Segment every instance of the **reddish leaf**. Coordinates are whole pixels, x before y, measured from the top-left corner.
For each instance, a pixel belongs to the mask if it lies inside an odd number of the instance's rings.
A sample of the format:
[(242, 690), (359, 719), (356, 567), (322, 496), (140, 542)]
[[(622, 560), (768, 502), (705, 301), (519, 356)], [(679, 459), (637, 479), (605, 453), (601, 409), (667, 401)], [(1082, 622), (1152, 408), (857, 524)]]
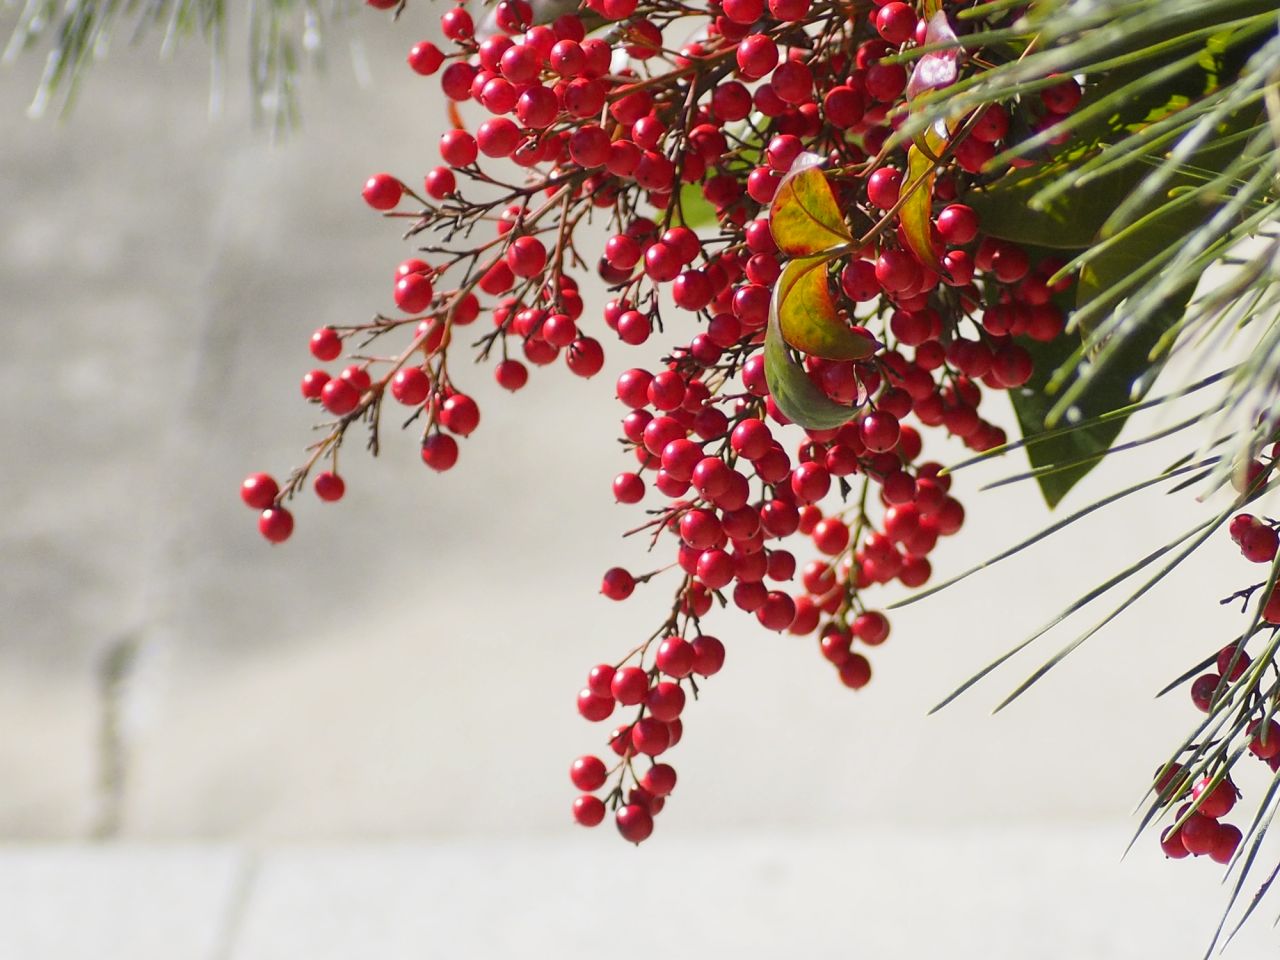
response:
[(775, 287), (770, 319), (776, 318), (783, 340), (805, 354), (832, 360), (854, 360), (864, 358), (874, 352), (876, 345), (874, 340), (851, 329), (837, 314), (827, 277), (827, 257), (816, 257), (792, 260), (786, 265)]
[(850, 242), (852, 238), (827, 179), (819, 168), (822, 158), (813, 153), (801, 153), (779, 185), (770, 206), (769, 219), (772, 235), (781, 252), (789, 256), (808, 257), (832, 250)]

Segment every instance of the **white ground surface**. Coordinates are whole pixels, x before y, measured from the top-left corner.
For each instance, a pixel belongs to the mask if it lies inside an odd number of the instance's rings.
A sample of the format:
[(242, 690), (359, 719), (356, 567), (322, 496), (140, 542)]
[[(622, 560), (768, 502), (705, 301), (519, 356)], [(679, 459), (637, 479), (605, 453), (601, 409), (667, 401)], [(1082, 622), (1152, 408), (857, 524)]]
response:
[[(304, 132), (280, 148), (249, 135), (239, 86), (222, 121), (207, 121), (202, 56), (159, 67), (146, 54), (109, 61), (89, 83), (71, 124), (29, 123), (20, 115), (42, 64), (20, 59), (0, 83), (0, 362), (8, 405), (0, 426), (0, 838), (0, 959), (134, 960), (656, 955), (1080, 958), (1198, 956), (1225, 895), (1210, 864), (1164, 865), (1148, 841), (1119, 864), (1146, 777), (1195, 719), (1182, 696), (1152, 701), (1153, 691), (1232, 635), (1236, 616), (1215, 603), (1250, 575), (1220, 542), (1055, 672), (1030, 697), (992, 720), (987, 709), (1037, 664), (1035, 652), (937, 717), (927, 707), (1070, 599), (1170, 535), (1167, 511), (1192, 511), (1189, 500), (1140, 499), (1065, 534), (1051, 572), (1036, 552), (945, 597), (903, 611), (862, 695), (842, 690), (809, 641), (768, 636), (734, 614), (715, 621), (730, 663), (691, 711), (676, 758), (682, 781), (653, 842), (639, 851), (567, 828), (567, 761), (601, 743), (572, 710), (585, 668), (628, 648), (666, 606), (659, 592), (618, 608), (594, 595), (600, 571), (637, 553), (611, 536), (637, 516), (609, 502), (617, 413), (607, 386), (547, 371), (514, 403), (497, 399), (486, 370), (472, 377), (485, 419), (452, 476), (426, 475), (409, 436), (387, 435), (383, 463), (346, 453), (349, 500), (337, 506), (303, 503), (294, 541), (269, 551), (234, 492), (249, 469), (288, 470), (307, 441), (310, 414), (295, 397), (312, 327), (366, 317), (389, 300), (391, 270), (407, 249), (357, 198), (362, 178), (381, 168), (414, 178), (431, 162), (442, 119), (434, 85), (407, 75), (401, 53), (430, 28), (430, 10), (411, 8), (400, 28), (365, 15), (374, 89), (358, 88), (339, 49), (327, 79), (306, 86)], [(1033, 489), (973, 490), (1020, 465), (1006, 463), (967, 480), (970, 527), (936, 554), (941, 573), (961, 570), (1046, 520)], [(120, 717), (120, 793), (103, 790), (103, 661), (122, 641), (140, 650)], [(1173, 456), (1166, 445), (1084, 484), (1068, 509)], [(1261, 956), (1279, 942), (1264, 922), (1234, 955)], [(1073, 637), (1071, 624), (1040, 646), (1041, 657)], [(636, 359), (614, 349), (604, 379)], [(80, 845), (107, 826), (120, 845)]]
[[(637, 851), (577, 838), (358, 846), (294, 846), (257, 851), (213, 845), (11, 848), (0, 852), (0, 956), (37, 960), (418, 960), (429, 958), (547, 957), (562, 960), (732, 957), (765, 960), (780, 957), (987, 960), (1118, 960), (1202, 956), (1211, 932), (1212, 906), (1221, 893), (1213, 866), (1199, 861), (1174, 870), (1152, 855), (1117, 863), (1122, 836), (1113, 829), (1038, 826), (1034, 829), (799, 833), (768, 831), (658, 843)], [(1263, 922), (1245, 930), (1227, 953), (1238, 960), (1275, 956), (1274, 932)]]

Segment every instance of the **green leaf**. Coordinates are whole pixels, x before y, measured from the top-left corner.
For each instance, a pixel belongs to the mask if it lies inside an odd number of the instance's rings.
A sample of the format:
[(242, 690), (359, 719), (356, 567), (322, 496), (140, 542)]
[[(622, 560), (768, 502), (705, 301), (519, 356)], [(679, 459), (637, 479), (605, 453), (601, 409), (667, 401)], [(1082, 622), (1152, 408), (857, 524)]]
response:
[(805, 354), (831, 360), (857, 360), (871, 355), (877, 347), (874, 340), (851, 329), (837, 314), (827, 276), (828, 257), (794, 259), (787, 263), (775, 287), (771, 308), (771, 318), (776, 315), (779, 329), (785, 342)]
[(688, 182), (681, 187), (677, 211), (679, 219), (684, 226), (694, 230), (704, 227), (716, 226), (718, 222), (715, 209), (702, 193), (701, 184)]
[(775, 289), (774, 304), (771, 308), (764, 346), (765, 374), (770, 393), (781, 412), (790, 420), (803, 427), (813, 429), (833, 429), (849, 421), (858, 413), (856, 408), (839, 404), (827, 397), (812, 381), (802, 366), (791, 355), (781, 332), (776, 305), (780, 285)]
[[(1106, 376), (1091, 376), (1073, 406), (1076, 413), (1069, 421), (1087, 420), (1116, 412), (1143, 399), (1153, 384), (1160, 365), (1151, 361), (1149, 353), (1167, 329), (1181, 317), (1191, 290), (1183, 298), (1171, 299), (1143, 328), (1128, 335), (1109, 361)], [(1030, 466), (1038, 470), (1071, 463), (1063, 469), (1035, 476), (1046, 503), (1052, 508), (1103, 459), (1121, 431), (1128, 417), (1114, 417), (1081, 429), (1062, 432), (1026, 446)], [(1021, 388), (1008, 391), (1023, 437), (1029, 439), (1046, 432), (1046, 426), (1060, 393), (1047, 390), (1057, 371), (1076, 362), (1077, 366), (1064, 387), (1071, 388), (1083, 368), (1077, 363), (1080, 342), (1073, 336), (1061, 336), (1048, 343), (1024, 341), (1035, 365), (1031, 380)], [(1132, 258), (1142, 256), (1137, 247), (1112, 264), (1109, 257), (1099, 258), (1108, 265), (1097, 280), (1105, 285), (1123, 278), (1125, 270), (1132, 269)], [(1077, 291), (1077, 306), (1096, 293), (1094, 285), (1087, 288), (1082, 278)], [(1028, 248), (1033, 257), (1046, 251)], [(1147, 237), (1148, 243), (1162, 240), (1157, 237)]]
[(983, 233), (1004, 240), (1056, 249), (1079, 250), (1089, 246), (1127, 191), (1131, 181), (1141, 175), (1142, 169), (1124, 170), (1130, 176), (1108, 176), (1056, 198), (1041, 208), (1033, 207), (1030, 202), (1035, 195), (1070, 170), (1079, 162), (1079, 158), (1010, 172), (991, 184), (966, 196), (965, 202), (978, 213)]
[(852, 237), (827, 178), (818, 166), (822, 159), (815, 154), (803, 153), (795, 161), (790, 172), (782, 180), (770, 205), (769, 220), (773, 237), (782, 254), (794, 257), (810, 257), (835, 249), (851, 242)]

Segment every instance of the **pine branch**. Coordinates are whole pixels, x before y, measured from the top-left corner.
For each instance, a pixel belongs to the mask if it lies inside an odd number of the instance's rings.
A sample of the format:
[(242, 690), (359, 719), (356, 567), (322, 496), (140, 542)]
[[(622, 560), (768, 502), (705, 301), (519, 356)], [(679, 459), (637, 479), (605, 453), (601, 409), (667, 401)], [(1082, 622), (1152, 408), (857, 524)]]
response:
[[(3, 55), (4, 62), (11, 62), (21, 55), (46, 50), (45, 67), (28, 112), (33, 117), (72, 111), (82, 83), (93, 63), (106, 57), (114, 44), (123, 37), (133, 51), (145, 39), (158, 34), (161, 58), (171, 57), (182, 41), (195, 38), (209, 47), (211, 58), (210, 111), (218, 113), (224, 89), (227, 57), (226, 40), (232, 14), (222, 0), (24, 0)], [(297, 79), (304, 66), (321, 67), (329, 32), (357, 9), (353, 0), (249, 0), (243, 12), (247, 19), (249, 84), (255, 123), (268, 124), (278, 133), (296, 125), (299, 115)]]

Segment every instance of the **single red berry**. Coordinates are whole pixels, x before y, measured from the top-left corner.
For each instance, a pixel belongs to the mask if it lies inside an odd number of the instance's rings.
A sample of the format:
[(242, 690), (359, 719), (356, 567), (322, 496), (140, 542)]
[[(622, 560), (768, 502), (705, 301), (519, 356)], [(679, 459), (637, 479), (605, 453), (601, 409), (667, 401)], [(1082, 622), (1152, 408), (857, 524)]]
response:
[(468, 436), (477, 428), (480, 418), (479, 407), (471, 397), (461, 393), (454, 393), (442, 404), (440, 412), (440, 422), (446, 429), (461, 436)]
[(293, 530), (294, 522), (292, 515), (288, 510), (278, 507), (270, 507), (262, 511), (258, 523), (259, 530), (262, 536), (272, 543), (281, 543), (288, 539)]
[(510, 391), (514, 392), (524, 387), (528, 380), (528, 370), (519, 360), (509, 359), (499, 363), (495, 369), (495, 378), (500, 386)]
[(615, 567), (608, 570), (604, 575), (601, 589), (601, 593), (608, 598), (617, 601), (623, 600), (631, 595), (635, 587), (635, 579), (628, 571), (619, 567)]
[(667, 763), (655, 763), (644, 775), (641, 782), (642, 787), (649, 793), (656, 797), (664, 797), (668, 795), (674, 790), (677, 778), (675, 769)]
[(1169, 859), (1182, 859), (1190, 855), (1182, 841), (1180, 830), (1171, 826), (1162, 833), (1160, 843), (1162, 850)]
[(676, 719), (681, 714), (686, 701), (686, 696), (683, 690), (678, 684), (667, 681), (660, 681), (649, 690), (645, 702), (651, 716), (664, 722), (669, 722)]
[(1242, 839), (1242, 834), (1239, 828), (1232, 824), (1219, 824), (1215, 834), (1212, 847), (1209, 852), (1211, 859), (1220, 864), (1225, 865), (1231, 861)]
[(652, 756), (661, 755), (670, 745), (670, 733), (665, 722), (652, 717), (645, 717), (633, 724), (631, 731), (632, 743), (636, 753)]
[(335, 359), (342, 353), (342, 339), (339, 333), (330, 327), (322, 327), (313, 333), (309, 345), (310, 351), (316, 359), (327, 362)]
[(693, 671), (697, 655), (691, 644), (679, 637), (670, 637), (662, 641), (658, 649), (655, 660), (656, 664), (661, 671), (672, 677), (683, 678)]
[(1213, 820), (1198, 813), (1192, 813), (1183, 823), (1179, 831), (1184, 847), (1188, 853), (1198, 856), (1210, 853), (1213, 849), (1217, 839), (1218, 831), (1218, 824)]
[(421, 456), (424, 463), (432, 469), (441, 472), (449, 470), (456, 464), (459, 453), (457, 442), (449, 435), (442, 433), (435, 433), (427, 437), (422, 444)]
[(573, 806), (573, 815), (576, 822), (584, 827), (593, 827), (598, 825), (603, 821), (606, 811), (604, 803), (597, 797), (590, 795), (584, 795), (575, 799)]
[(716, 637), (702, 635), (695, 638), (691, 645), (694, 651), (694, 659), (693, 672), (704, 677), (712, 676), (722, 668), (725, 656), (725, 651), (723, 645)]
[(651, 835), (653, 830), (653, 820), (649, 811), (643, 806), (636, 804), (629, 804), (618, 809), (615, 818), (619, 833), (628, 841), (635, 844), (641, 843)]
[(434, 74), (442, 65), (444, 58), (442, 53), (436, 45), (428, 41), (423, 41), (413, 46), (408, 54), (407, 61), (409, 65), (416, 73), (426, 76)]
[(570, 776), (574, 786), (581, 790), (589, 792), (600, 788), (604, 783), (607, 777), (607, 770), (604, 763), (598, 758), (587, 754), (575, 760), (571, 766)]
[(341, 377), (334, 377), (325, 383), (321, 391), (321, 401), (327, 410), (337, 416), (343, 416), (354, 410), (360, 402), (361, 392), (348, 379)]
[(618, 703), (628, 706), (640, 704), (644, 700), (649, 688), (648, 676), (644, 670), (638, 667), (628, 666), (617, 670), (611, 681), (611, 691), (614, 698)]
[(871, 677), (871, 669), (869, 661), (864, 657), (853, 652), (839, 667), (840, 681), (852, 689), (860, 689), (868, 683)]
[(241, 499), (249, 507), (258, 510), (264, 510), (272, 506), (279, 493), (278, 483), (269, 475), (265, 473), (255, 473), (250, 475), (243, 481), (240, 492)]
[(1213, 696), (1221, 680), (1220, 674), (1210, 673), (1198, 677), (1191, 686), (1191, 697), (1196, 707), (1203, 712), (1208, 713), (1211, 708)]
[(397, 179), (386, 173), (380, 173), (369, 178), (366, 182), (362, 191), (362, 196), (369, 205), (375, 209), (383, 211), (393, 209), (399, 202), (403, 194), (403, 186)]
[(1230, 812), (1236, 801), (1236, 790), (1229, 778), (1224, 778), (1210, 789), (1212, 778), (1204, 776), (1192, 787), (1192, 797), (1200, 801), (1197, 812), (1212, 819), (1218, 819)]
[(585, 688), (579, 692), (577, 699), (577, 709), (581, 716), (592, 722), (598, 722), (610, 717), (615, 707), (615, 699), (611, 696), (603, 696), (593, 693), (591, 689)]
[(340, 500), (345, 495), (345, 483), (340, 475), (332, 471), (325, 471), (318, 474), (314, 481), (313, 487), (316, 494), (321, 500), (332, 502)]

